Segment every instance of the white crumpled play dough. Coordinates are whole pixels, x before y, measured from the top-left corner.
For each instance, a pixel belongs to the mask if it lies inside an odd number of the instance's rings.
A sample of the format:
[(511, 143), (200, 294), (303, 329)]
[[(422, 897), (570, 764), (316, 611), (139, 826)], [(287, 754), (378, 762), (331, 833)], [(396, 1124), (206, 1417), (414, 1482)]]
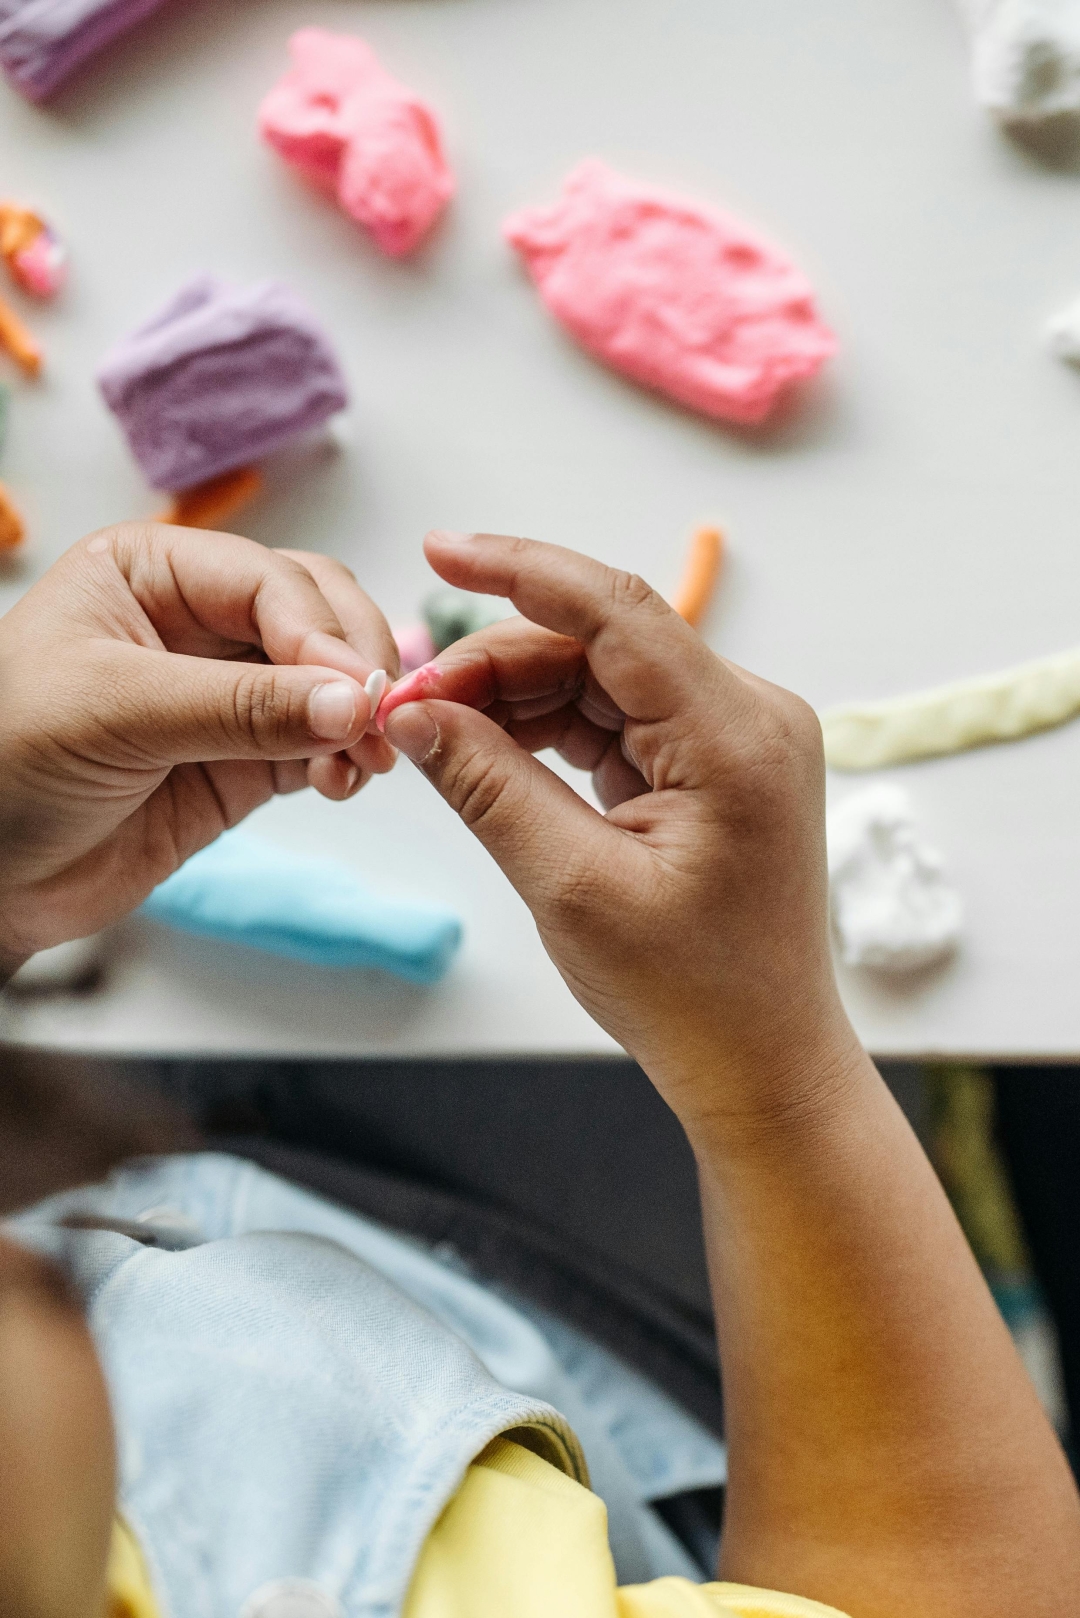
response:
[(847, 797), (828, 814), (827, 831), (832, 920), (845, 965), (905, 973), (931, 964), (950, 954), (958, 943), (962, 921), (962, 901), (945, 876), (941, 856), (917, 837), (909, 794), (899, 786), (879, 782)]
[(1047, 346), (1052, 354), (1065, 361), (1080, 365), (1080, 297), (1061, 309), (1046, 325), (1045, 334)]
[(1080, 112), (1080, 0), (957, 0), (972, 33), (972, 77), (976, 99), (1006, 124), (1037, 123), (1050, 117)]

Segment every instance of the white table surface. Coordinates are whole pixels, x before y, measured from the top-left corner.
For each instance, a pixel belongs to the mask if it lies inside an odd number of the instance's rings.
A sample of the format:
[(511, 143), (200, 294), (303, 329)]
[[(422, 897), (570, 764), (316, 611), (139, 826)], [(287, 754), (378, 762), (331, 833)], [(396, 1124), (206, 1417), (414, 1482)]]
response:
[[(947, 0), (238, 0), (184, 0), (125, 41), (44, 112), (0, 91), (3, 186), (52, 214), (73, 248), (70, 293), (33, 319), (50, 353), (46, 381), (19, 385), (3, 472), (31, 521), (34, 553), (23, 575), (0, 582), (0, 608), (84, 531), (155, 506), (90, 380), (102, 350), (196, 270), (287, 279), (310, 299), (336, 338), (355, 394), (351, 447), (336, 456), (288, 458), (240, 526), (258, 540), (320, 548), (345, 558), (397, 622), (412, 617), (430, 582), (419, 541), (429, 525), (523, 531), (581, 548), (673, 587), (693, 524), (721, 519), (731, 530), (731, 561), (707, 631), (713, 646), (823, 706), (990, 670), (1080, 641), (1080, 378), (1040, 350), (1042, 322), (1080, 288), (1080, 172), (1066, 159), (1049, 163), (1001, 134), (970, 104), (965, 38)], [(259, 812), (257, 830), (289, 847), (331, 851), (390, 890), (449, 900), (465, 918), (468, 939), (449, 977), (432, 991), (409, 988), (375, 974), (325, 974), (131, 922), (116, 932), (108, 985), (95, 996), (10, 1009), (8, 1035), (55, 1047), (115, 1052), (348, 1054), (583, 1053), (614, 1049), (564, 990), (519, 900), (422, 779), (406, 766), (344, 808), (305, 794)], [(500, 238), (499, 221), (514, 206), (552, 198), (566, 169), (592, 152), (636, 175), (729, 205), (788, 245), (815, 282), (842, 351), (788, 423), (752, 438), (682, 413), (604, 371), (560, 335)], [(967, 942), (953, 965), (900, 988), (847, 974), (843, 990), (862, 1036), (878, 1055), (1080, 1056), (1080, 724), (1037, 739), (899, 771), (968, 902)], [(284, 65), (287, 33), (306, 22), (359, 32), (441, 110), (461, 191), (443, 230), (416, 262), (392, 264), (255, 140), (254, 107)], [(863, 783), (836, 777), (836, 795)]]

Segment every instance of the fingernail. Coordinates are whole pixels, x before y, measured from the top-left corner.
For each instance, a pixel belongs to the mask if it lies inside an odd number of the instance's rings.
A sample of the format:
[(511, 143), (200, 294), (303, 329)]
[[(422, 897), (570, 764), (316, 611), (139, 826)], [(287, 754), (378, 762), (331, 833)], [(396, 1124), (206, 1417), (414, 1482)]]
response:
[(346, 796), (350, 796), (354, 791), (360, 778), (360, 768), (354, 764), (349, 770), (346, 777)]
[(345, 681), (335, 681), (315, 688), (310, 697), (308, 706), (309, 724), (312, 734), (321, 739), (331, 741), (342, 741), (349, 735), (354, 726), (356, 718), (356, 695), (354, 685)]
[(415, 764), (422, 764), (430, 755), (438, 740), (438, 727), (429, 713), (418, 704), (409, 704), (392, 711), (386, 722), (386, 739)]

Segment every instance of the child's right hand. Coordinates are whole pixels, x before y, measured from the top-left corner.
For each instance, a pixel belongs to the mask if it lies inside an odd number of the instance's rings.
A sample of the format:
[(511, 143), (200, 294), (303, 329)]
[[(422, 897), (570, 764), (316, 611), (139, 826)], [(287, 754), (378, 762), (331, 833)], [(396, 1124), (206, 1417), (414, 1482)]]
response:
[[(428, 559), (442, 578), (461, 588), (508, 597), (522, 615), (458, 642), (430, 667), (396, 686), (380, 711), (389, 741), (414, 760), (492, 854), (532, 910), (546, 948), (579, 1002), (647, 1069), (691, 1134), (805, 1106), (818, 1086), (832, 1086), (857, 1048), (836, 992), (829, 945), (822, 741), (815, 714), (802, 700), (722, 660), (643, 581), (561, 548), (505, 536), (434, 534), (425, 541)], [(590, 770), (606, 814), (600, 815), (530, 754), (549, 746), (574, 766)]]

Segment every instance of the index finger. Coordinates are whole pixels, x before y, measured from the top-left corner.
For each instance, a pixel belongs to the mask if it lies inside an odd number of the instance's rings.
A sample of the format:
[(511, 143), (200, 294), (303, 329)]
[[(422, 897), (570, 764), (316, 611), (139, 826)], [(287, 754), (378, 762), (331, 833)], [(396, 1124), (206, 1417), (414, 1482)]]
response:
[(399, 653), (388, 624), (381, 610), (361, 586), (353, 572), (340, 560), (317, 553), (281, 548), (277, 553), (297, 562), (309, 572), (341, 625), (348, 643), (375, 667), (383, 668), (392, 679), (396, 678), (400, 665)]
[(296, 561), (242, 537), (147, 523), (132, 523), (104, 531), (85, 542), (86, 550), (105, 564), (115, 563), (166, 650), (204, 657), (235, 657), (238, 650), (255, 647), (276, 664), (309, 664), (336, 669), (364, 683), (373, 666), (350, 646), (344, 627), (308, 569)]
[(642, 579), (564, 548), (527, 539), (489, 534), (462, 535), (435, 530), (425, 538), (425, 552), (432, 567), (448, 582), (460, 588), (509, 598), (519, 613), (536, 624), (581, 643), (599, 683), (627, 717), (648, 723), (670, 720), (700, 694), (703, 679), (715, 680), (722, 666), (691, 627)]

